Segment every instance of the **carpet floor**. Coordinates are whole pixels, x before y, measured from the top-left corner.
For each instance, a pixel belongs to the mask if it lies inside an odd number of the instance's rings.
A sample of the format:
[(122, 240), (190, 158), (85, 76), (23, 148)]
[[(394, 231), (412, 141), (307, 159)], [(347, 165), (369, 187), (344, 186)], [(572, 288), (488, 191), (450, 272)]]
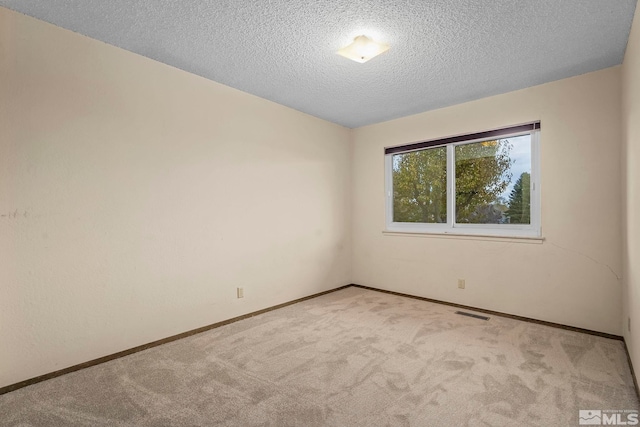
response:
[(486, 321), (454, 314), (457, 308), (354, 287), (350, 287), (170, 343), (40, 383), (0, 396), (0, 426), (15, 426), (331, 426), (579, 426), (579, 410), (638, 411), (639, 405), (622, 341), (615, 340), (494, 316)]

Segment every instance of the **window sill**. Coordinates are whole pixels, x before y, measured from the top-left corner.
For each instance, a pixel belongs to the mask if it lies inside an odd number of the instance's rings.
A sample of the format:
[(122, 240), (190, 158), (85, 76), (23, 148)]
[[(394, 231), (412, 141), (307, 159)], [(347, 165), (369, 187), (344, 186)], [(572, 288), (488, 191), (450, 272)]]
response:
[(533, 244), (542, 244), (545, 239), (544, 237), (516, 236), (507, 236), (487, 235), (475, 234), (453, 233), (440, 233), (418, 232), (392, 231), (385, 230), (381, 233), (386, 236), (414, 237), (435, 238), (465, 240), (491, 241), (500, 242), (507, 242)]

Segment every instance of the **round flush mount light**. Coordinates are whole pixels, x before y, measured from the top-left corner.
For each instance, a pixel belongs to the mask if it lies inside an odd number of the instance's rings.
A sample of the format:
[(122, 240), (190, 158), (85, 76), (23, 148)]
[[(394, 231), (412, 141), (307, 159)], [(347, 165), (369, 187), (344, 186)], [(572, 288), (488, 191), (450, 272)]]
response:
[(356, 37), (352, 43), (341, 49), (337, 52), (339, 55), (360, 63), (364, 63), (378, 55), (387, 51), (390, 47), (389, 45), (377, 42), (364, 35), (361, 35)]

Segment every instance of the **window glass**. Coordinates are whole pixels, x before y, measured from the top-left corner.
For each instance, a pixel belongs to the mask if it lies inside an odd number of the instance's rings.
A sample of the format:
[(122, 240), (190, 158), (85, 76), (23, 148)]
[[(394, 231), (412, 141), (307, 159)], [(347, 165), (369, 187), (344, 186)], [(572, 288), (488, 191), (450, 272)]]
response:
[(509, 223), (530, 224), (531, 138), (530, 134), (506, 139), (500, 139), (457, 145), (455, 150), (456, 222), (460, 224), (504, 224)]
[(447, 154), (446, 147), (438, 147), (425, 150), (393, 155), (393, 217), (395, 222), (422, 223), (447, 223)]
[(385, 149), (387, 230), (396, 231), (534, 237), (540, 237), (540, 231), (539, 152), (540, 122), (535, 122), (528, 125), (518, 125), (513, 127), (416, 143)]

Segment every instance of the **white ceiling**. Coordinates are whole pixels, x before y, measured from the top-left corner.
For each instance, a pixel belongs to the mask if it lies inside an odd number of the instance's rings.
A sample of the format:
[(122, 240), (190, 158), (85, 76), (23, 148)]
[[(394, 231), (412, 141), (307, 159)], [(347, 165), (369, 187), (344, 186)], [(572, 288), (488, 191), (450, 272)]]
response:
[[(0, 5), (310, 114), (349, 127), (357, 127), (535, 85), (620, 64), (623, 59), (637, 0), (247, 0), (0, 0)], [(364, 64), (350, 61), (334, 53), (362, 33), (392, 46), (388, 52)]]

